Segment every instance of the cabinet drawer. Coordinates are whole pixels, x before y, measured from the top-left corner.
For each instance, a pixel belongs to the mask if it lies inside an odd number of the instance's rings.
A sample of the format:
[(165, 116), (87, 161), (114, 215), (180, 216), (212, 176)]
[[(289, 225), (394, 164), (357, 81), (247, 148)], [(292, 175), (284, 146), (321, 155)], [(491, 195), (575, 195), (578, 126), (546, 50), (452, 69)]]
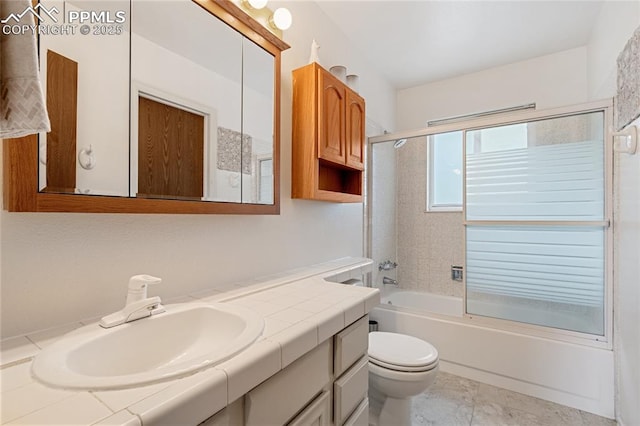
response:
[(331, 380), (331, 358), (332, 348), (331, 341), (328, 340), (249, 392), (245, 397), (245, 425), (283, 425), (310, 402)]
[(341, 425), (354, 411), (367, 396), (368, 386), (368, 357), (364, 356), (350, 369), (339, 379), (334, 382), (334, 417), (336, 425)]
[(366, 315), (340, 332), (335, 337), (334, 374), (337, 378), (362, 356), (367, 354), (368, 346), (368, 316)]
[(326, 426), (330, 425), (331, 419), (331, 406), (330, 391), (325, 391), (320, 395), (302, 412), (292, 421), (287, 426)]
[(369, 426), (369, 403), (368, 398), (365, 398), (360, 404), (353, 414), (350, 416), (344, 424), (344, 426)]

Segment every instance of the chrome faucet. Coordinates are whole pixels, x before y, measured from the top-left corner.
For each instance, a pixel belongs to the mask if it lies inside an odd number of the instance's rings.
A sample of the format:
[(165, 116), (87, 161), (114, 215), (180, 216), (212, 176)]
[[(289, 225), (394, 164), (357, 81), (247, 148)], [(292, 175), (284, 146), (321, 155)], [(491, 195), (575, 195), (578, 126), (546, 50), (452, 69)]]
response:
[(397, 280), (384, 276), (383, 279), (383, 285), (389, 285), (398, 286), (398, 284)]
[(109, 328), (139, 319), (165, 312), (165, 309), (161, 303), (160, 297), (156, 296), (149, 298), (147, 296), (147, 289), (148, 285), (161, 283), (162, 279), (148, 275), (137, 275), (131, 277), (129, 281), (128, 290), (125, 307), (119, 311), (101, 318), (99, 325), (104, 328)]

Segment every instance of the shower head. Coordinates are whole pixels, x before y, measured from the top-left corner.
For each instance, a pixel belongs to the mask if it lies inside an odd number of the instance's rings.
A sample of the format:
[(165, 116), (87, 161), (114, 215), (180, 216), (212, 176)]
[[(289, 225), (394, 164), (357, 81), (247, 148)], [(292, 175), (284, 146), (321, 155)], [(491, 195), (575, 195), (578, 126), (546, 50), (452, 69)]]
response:
[(393, 145), (394, 148), (397, 149), (403, 146), (407, 141), (406, 137), (395, 141)]

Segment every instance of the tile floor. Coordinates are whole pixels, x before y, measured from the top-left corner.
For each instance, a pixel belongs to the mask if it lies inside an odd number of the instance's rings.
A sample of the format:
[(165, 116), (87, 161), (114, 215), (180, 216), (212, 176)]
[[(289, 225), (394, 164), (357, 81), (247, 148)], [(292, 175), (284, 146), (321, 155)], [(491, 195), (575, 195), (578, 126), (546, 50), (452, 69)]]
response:
[(429, 390), (413, 399), (412, 425), (447, 426), (584, 426), (614, 426), (617, 422), (602, 417), (554, 403), (449, 374), (440, 371), (436, 381)]

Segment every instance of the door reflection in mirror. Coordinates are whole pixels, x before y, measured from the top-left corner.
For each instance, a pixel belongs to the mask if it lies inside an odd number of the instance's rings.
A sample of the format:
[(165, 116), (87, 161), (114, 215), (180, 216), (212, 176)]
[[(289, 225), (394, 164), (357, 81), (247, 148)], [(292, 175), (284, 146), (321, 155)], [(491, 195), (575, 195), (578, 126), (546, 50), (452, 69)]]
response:
[(141, 197), (201, 200), (203, 196), (203, 182), (205, 126), (205, 117), (201, 115), (143, 97), (139, 97), (138, 120), (138, 191), (136, 196)]

